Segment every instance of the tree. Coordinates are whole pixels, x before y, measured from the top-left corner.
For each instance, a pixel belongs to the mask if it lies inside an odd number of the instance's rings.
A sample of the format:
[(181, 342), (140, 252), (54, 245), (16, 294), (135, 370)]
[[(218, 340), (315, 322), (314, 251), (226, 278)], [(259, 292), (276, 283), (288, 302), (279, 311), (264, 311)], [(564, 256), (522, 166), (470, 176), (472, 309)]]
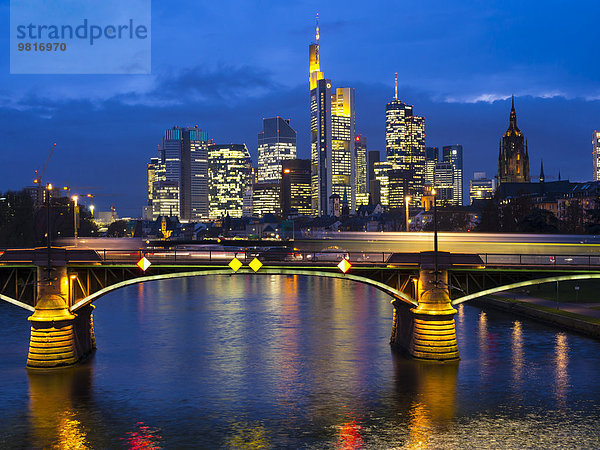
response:
[(126, 235), (127, 227), (127, 221), (123, 220), (117, 220), (110, 224), (106, 233), (106, 237), (123, 237)]
[(554, 214), (548, 211), (535, 208), (528, 214), (519, 220), (517, 224), (517, 228), (519, 232), (530, 233), (538, 233), (553, 234), (559, 232), (559, 220)]

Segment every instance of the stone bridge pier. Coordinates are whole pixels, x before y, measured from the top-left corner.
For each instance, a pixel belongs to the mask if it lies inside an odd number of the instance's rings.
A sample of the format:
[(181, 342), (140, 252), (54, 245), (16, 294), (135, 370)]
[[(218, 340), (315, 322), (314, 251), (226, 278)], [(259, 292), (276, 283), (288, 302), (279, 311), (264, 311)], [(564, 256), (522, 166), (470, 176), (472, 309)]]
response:
[(444, 269), (438, 269), (436, 274), (435, 268), (428, 265), (422, 265), (419, 272), (417, 301), (419, 305), (415, 308), (398, 300), (394, 302), (393, 326), (391, 340), (391, 345), (417, 359), (433, 361), (444, 361), (459, 360), (459, 355), (456, 338), (454, 315), (457, 311), (452, 307), (448, 287), (448, 272)]
[(34, 314), (27, 319), (31, 322), (31, 332), (30, 343), (27, 361), (27, 367), (33, 369), (47, 369), (73, 365), (84, 359), (92, 353), (96, 347), (93, 327), (92, 312), (94, 307), (90, 305), (78, 310), (76, 314), (72, 314), (69, 309), (70, 294), (72, 281), (67, 275), (66, 265), (57, 265), (53, 260), (50, 272), (46, 265), (37, 267), (37, 290)]

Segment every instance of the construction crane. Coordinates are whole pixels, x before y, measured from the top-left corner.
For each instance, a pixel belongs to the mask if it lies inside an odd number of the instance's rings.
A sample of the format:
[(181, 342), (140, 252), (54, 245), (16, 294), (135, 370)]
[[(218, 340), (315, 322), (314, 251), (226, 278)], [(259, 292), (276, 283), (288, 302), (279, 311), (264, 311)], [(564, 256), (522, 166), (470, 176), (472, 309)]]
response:
[(38, 177), (38, 170), (34, 170), (35, 174), (34, 184), (37, 184), (38, 186), (42, 186), (42, 179), (45, 172), (49, 163), (51, 157), (55, 149), (57, 144), (55, 143), (54, 143), (50, 151), (44, 166), (41, 172)]

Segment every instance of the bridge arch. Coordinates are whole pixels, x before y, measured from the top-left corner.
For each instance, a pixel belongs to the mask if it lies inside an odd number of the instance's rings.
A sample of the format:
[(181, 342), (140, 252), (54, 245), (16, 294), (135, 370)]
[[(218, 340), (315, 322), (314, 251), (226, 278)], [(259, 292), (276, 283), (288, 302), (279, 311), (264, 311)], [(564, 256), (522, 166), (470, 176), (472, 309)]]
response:
[(496, 293), (506, 291), (523, 287), (548, 283), (553, 282), (557, 282), (575, 280), (596, 279), (600, 279), (600, 274), (586, 274), (566, 275), (542, 278), (513, 283), (488, 289), (475, 293), (463, 296), (459, 298), (452, 300), (452, 306), (457, 305), (473, 299), (479, 298)]
[(224, 269), (171, 273), (156, 275), (143, 276), (125, 280), (104, 288), (82, 299), (76, 303), (70, 308), (71, 312), (75, 312), (84, 307), (92, 303), (100, 297), (120, 288), (144, 282), (168, 279), (214, 275), (225, 275), (234, 276), (238, 274), (267, 275), (293, 275), (314, 276), (349, 280), (366, 284), (374, 287), (384, 292), (393, 298), (392, 302), (395, 300), (399, 300), (411, 306), (417, 306), (417, 302), (406, 294), (381, 282), (376, 281), (369, 278), (357, 275), (332, 272), (305, 270), (270, 268), (261, 268), (260, 271), (255, 273), (249, 269), (243, 268), (236, 273), (232, 273), (231, 269)]

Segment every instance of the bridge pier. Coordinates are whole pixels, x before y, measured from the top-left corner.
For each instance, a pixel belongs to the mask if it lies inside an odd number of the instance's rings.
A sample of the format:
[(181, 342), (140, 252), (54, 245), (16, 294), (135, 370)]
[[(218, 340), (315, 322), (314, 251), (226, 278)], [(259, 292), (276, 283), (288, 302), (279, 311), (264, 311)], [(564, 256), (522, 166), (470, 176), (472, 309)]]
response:
[(421, 267), (419, 274), (417, 306), (415, 309), (400, 301), (394, 301), (394, 315), (391, 345), (409, 354), (416, 359), (435, 361), (459, 360), (459, 355), (456, 338), (454, 315), (457, 311), (452, 307), (449, 295), (447, 270), (438, 269), (437, 275), (434, 269), (426, 267)]
[[(38, 282), (37, 297), (34, 314), (27, 319), (31, 322), (31, 334), (29, 350), (26, 367), (34, 369), (44, 369), (71, 366), (84, 359), (96, 348), (92, 317), (93, 305), (80, 309), (76, 314), (72, 314), (69, 309), (69, 298), (70, 282), (67, 276), (66, 266), (53, 266), (52, 271), (52, 280)], [(38, 280), (48, 279), (46, 268), (38, 266)]]

